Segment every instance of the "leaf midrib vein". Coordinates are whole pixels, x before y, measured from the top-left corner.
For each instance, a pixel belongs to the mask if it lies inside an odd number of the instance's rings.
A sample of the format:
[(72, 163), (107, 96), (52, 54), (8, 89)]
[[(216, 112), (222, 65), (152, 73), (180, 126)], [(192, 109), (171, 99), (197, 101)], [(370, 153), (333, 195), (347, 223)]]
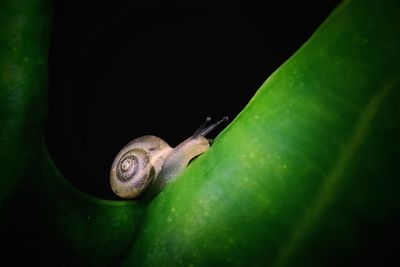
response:
[(391, 91), (395, 84), (395, 80), (386, 83), (372, 98), (365, 108), (361, 115), (356, 127), (345, 145), (339, 153), (335, 162), (323, 181), (319, 191), (311, 205), (304, 214), (302, 218), (292, 232), (292, 235), (279, 251), (275, 262), (274, 266), (284, 266), (301, 247), (309, 233), (317, 222), (321, 214), (333, 200), (339, 184), (341, 180), (345, 177), (345, 173), (350, 163), (351, 159), (355, 154), (362, 144), (367, 134), (370, 125), (376, 114), (379, 107)]

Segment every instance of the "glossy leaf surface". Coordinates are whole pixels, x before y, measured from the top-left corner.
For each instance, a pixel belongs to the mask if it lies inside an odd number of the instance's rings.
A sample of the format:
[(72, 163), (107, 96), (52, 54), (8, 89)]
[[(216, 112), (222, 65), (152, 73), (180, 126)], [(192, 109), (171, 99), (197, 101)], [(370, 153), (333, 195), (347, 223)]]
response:
[(376, 254), (389, 253), (387, 241), (392, 240), (400, 200), (398, 195), (399, 181), (398, 176), (399, 125), (400, 75), (398, 46), (400, 39), (399, 6), (393, 1), (347, 1), (337, 8), (305, 45), (269, 78), (241, 114), (220, 137), (210, 152), (194, 163), (176, 184), (167, 189), (149, 206), (144, 226), (127, 261), (140, 265), (157, 266), (177, 261), (183, 265), (206, 265), (210, 266), (255, 264), (273, 266), (319, 266), (367, 263), (371, 261), (386, 261)]

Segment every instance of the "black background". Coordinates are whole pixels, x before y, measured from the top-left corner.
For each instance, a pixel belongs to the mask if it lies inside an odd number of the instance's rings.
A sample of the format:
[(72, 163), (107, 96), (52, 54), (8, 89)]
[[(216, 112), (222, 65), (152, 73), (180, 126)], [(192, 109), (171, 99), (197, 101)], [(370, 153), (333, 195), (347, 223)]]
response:
[[(50, 154), (63, 175), (74, 185), (90, 194), (107, 198), (114, 198), (108, 180), (110, 166), (119, 149), (134, 138), (146, 134), (152, 134), (160, 137), (173, 146), (190, 136), (207, 115), (217, 119), (225, 115), (235, 118), (270, 74), (286, 60), (306, 41), (333, 9), (339, 1), (318, 1), (314, 2), (290, 1), (231, 1), (85, 1), (58, 0), (54, 2), (54, 13), (50, 53), (49, 111), (46, 132), (46, 140)], [(208, 135), (214, 138), (220, 129)]]

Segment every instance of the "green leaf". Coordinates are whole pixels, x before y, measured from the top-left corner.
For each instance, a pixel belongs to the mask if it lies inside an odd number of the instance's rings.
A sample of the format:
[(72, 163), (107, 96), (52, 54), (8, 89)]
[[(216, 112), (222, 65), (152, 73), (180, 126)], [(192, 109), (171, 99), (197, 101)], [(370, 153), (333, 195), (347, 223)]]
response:
[[(0, 51), (2, 72), (0, 98), (1, 148), (17, 160), (1, 153), (1, 205), (24, 211), (25, 202), (15, 207), (9, 199), (19, 199), (16, 188), (23, 188), (35, 216), (29, 231), (34, 231), (43, 254), (39, 260), (57, 265), (104, 266), (115, 265), (136, 266), (298, 266), (387, 265), (396, 250), (389, 243), (398, 240), (397, 219), (400, 209), (398, 159), (400, 128), (398, 117), (400, 98), (400, 21), (398, 1), (349, 0), (339, 5), (308, 41), (291, 58), (272, 74), (241, 113), (219, 136), (211, 149), (192, 163), (178, 179), (151, 201), (115, 201), (103, 200), (82, 194), (65, 181), (47, 154), (42, 135), (46, 80), (45, 65), (48, 36), (48, 17), (43, 16), (45, 1), (29, 1), (21, 10), (9, 0), (1, 10), (10, 11), (1, 13), (1, 44), (7, 44)], [(21, 219), (21, 215), (7, 219), (11, 222), (3, 230)], [(25, 54), (34, 59), (35, 64), (24, 63)], [(38, 116), (28, 117), (36, 110), (40, 111)]]
[(43, 232), (47, 233), (49, 238), (48, 243), (53, 244), (52, 250), (60, 264), (71, 266), (111, 266), (120, 261), (122, 256), (133, 243), (134, 235), (138, 228), (144, 207), (141, 203), (132, 201), (116, 201), (104, 200), (89, 196), (78, 191), (65, 181), (51, 162), (47, 153), (43, 151), (41, 178), (37, 197), (40, 207), (44, 207), (39, 216), (46, 219), (40, 223)]
[(211, 150), (193, 164), (176, 183), (165, 190), (148, 208), (143, 228), (127, 259), (126, 265), (165, 266), (177, 262), (181, 265), (219, 266), (224, 265), (302, 266), (351, 265), (372, 262), (383, 263), (382, 254), (389, 253), (390, 245), (385, 243), (390, 240), (397, 227), (395, 223), (400, 206), (398, 165), (399, 131), (400, 69), (399, 65), (400, 29), (399, 4), (394, 1), (346, 1), (337, 8), (303, 47), (269, 78), (243, 111), (218, 139)]
[(0, 172), (1, 176), (0, 191), (0, 211), (6, 210), (11, 199), (19, 192), (24, 185), (25, 176), (29, 176), (33, 170), (32, 163), (37, 161), (35, 155), (40, 149), (46, 109), (45, 97), (47, 82), (47, 64), (49, 24), (49, 10), (48, 1), (38, 0), (23, 1), (19, 0), (0, 2), (0, 150)]

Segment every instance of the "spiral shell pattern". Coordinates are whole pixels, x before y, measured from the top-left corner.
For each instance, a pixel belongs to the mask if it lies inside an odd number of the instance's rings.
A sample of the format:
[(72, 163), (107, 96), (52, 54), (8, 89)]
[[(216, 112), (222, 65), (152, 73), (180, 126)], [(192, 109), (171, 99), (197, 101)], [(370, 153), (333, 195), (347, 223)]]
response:
[(171, 149), (169, 145), (166, 142), (159, 138), (154, 136), (143, 136), (132, 141), (119, 152), (113, 163), (110, 174), (110, 182), (112, 189), (118, 196), (126, 198), (131, 198), (139, 196), (149, 185), (160, 171), (163, 163), (164, 155), (168, 153)]

